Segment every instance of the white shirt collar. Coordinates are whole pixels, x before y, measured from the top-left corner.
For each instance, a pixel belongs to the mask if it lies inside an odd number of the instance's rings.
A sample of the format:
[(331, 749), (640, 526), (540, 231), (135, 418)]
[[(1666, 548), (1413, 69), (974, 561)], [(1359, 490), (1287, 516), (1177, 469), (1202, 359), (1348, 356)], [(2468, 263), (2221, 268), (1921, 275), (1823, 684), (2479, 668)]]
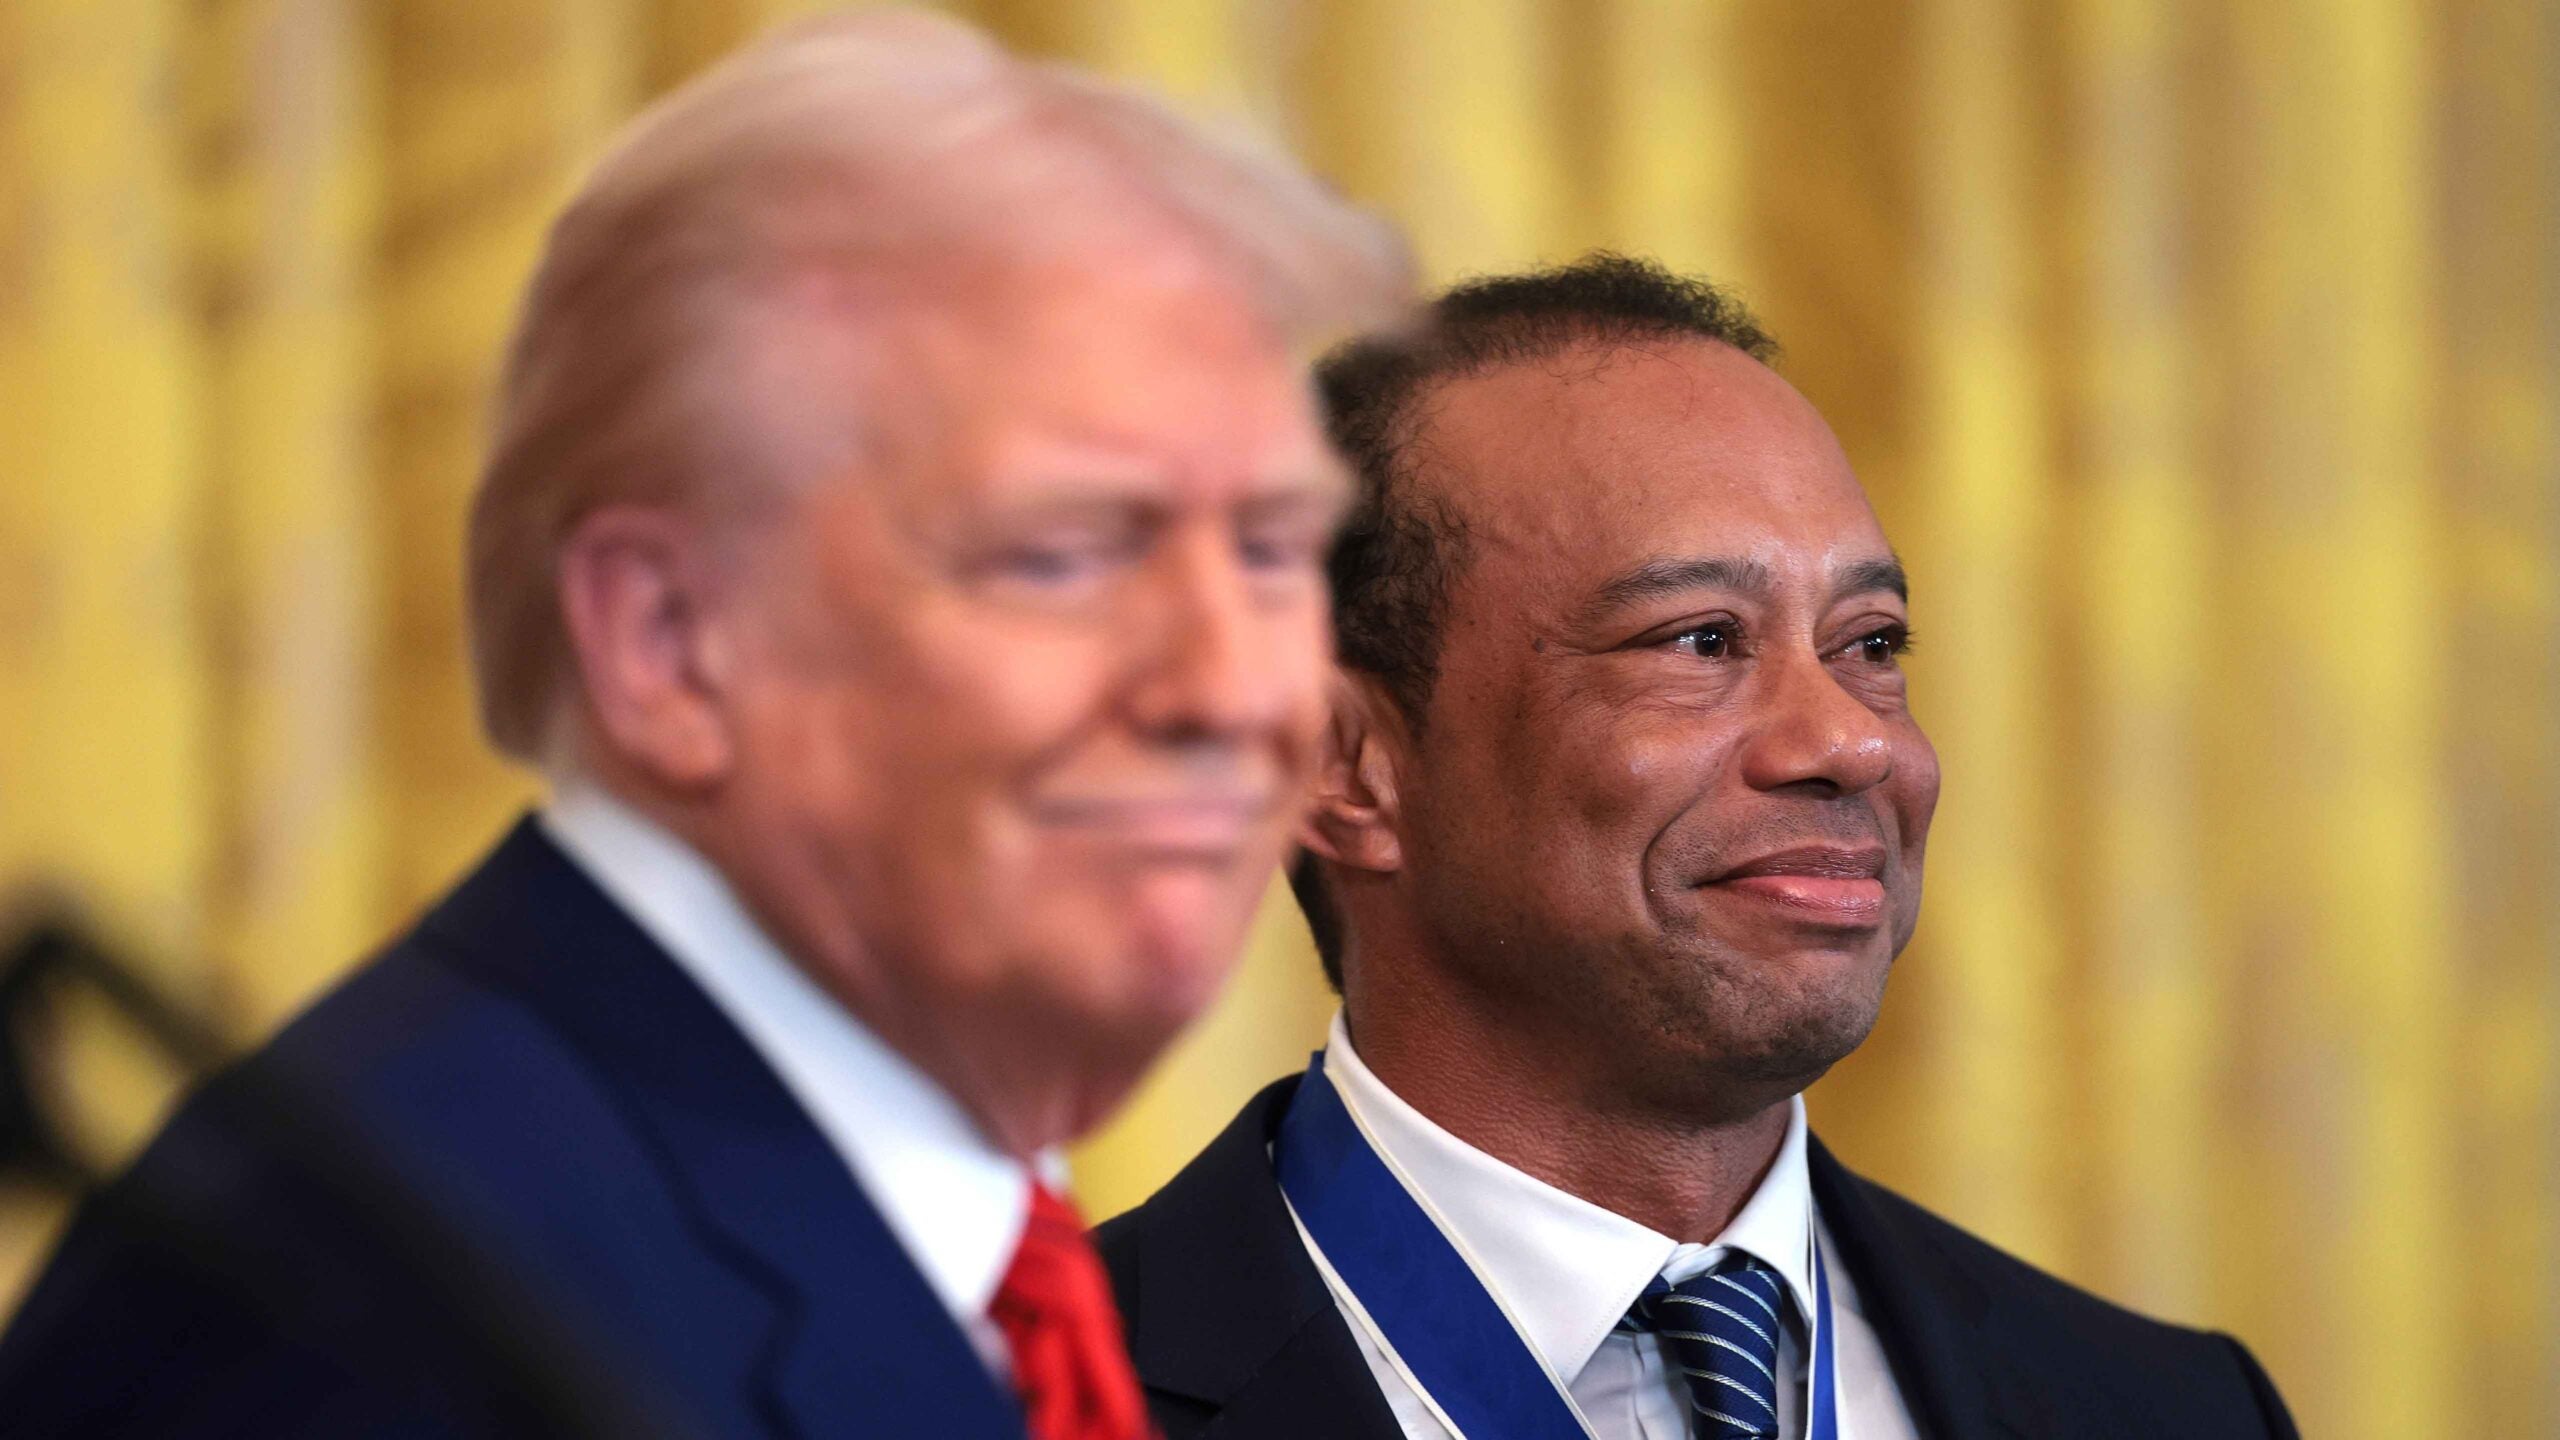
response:
[(1031, 1177), (1025, 1166), (987, 1140), (959, 1103), (818, 988), (766, 935), (715, 868), (676, 837), (592, 784), (566, 782), (539, 817), (548, 835), (698, 983), (772, 1069), (846, 1163), (937, 1294), (965, 1327), (978, 1331), (1021, 1236), (1029, 1212)]
[(1667, 1271), (1676, 1281), (1701, 1273), (1737, 1249), (1774, 1268), (1790, 1288), (1800, 1316), (1812, 1314), (1809, 1246), (1813, 1224), (1802, 1098), (1792, 1098), (1788, 1129), (1771, 1170), (1722, 1233), (1710, 1244), (1681, 1243), (1529, 1175), (1457, 1138), (1396, 1096), (1361, 1061), (1337, 1012), (1325, 1054), (1325, 1072), (1388, 1162), (1439, 1217), (1524, 1329), (1527, 1339), (1562, 1382), (1570, 1386), (1647, 1284)]

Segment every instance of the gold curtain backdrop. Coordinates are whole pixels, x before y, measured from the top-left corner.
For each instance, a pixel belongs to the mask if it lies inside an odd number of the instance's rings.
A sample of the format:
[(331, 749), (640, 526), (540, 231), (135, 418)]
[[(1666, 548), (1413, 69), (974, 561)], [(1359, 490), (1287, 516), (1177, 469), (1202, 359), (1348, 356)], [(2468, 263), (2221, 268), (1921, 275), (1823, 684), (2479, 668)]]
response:
[[(1788, 346), (1783, 368), (1832, 417), (1916, 576), (1916, 700), (1947, 762), (1930, 902), (1875, 1039), (1814, 1093), (1816, 1124), (1849, 1161), (2044, 1265), (2151, 1311), (2244, 1334), (2320, 1437), (2540, 1436), (2560, 1428), (2560, 429), (2560, 21), (2541, 0), (1749, 0), (992, 0), (960, 8), (1023, 46), (1150, 82), (1194, 109), (1264, 129), (1409, 227), (1435, 279), (1620, 246), (1737, 283)], [(477, 741), (460, 645), (459, 533), (497, 353), (546, 217), (619, 119), (793, 5), (740, 0), (9, 0), (0, 9), (0, 888), (73, 895), (119, 947), (247, 1039), (272, 1025), (456, 875), (535, 791)], [(1278, 889), (1228, 1001), (1077, 1167), (1097, 1215), (1142, 1198), (1261, 1082), (1303, 1061), (1330, 1006)], [(144, 1052), (103, 1017), (75, 1017), (56, 1056), (96, 1144), (129, 1145), (168, 1096)], [(58, 1212), (21, 1191), (0, 1208), (0, 1297), (15, 1293)]]

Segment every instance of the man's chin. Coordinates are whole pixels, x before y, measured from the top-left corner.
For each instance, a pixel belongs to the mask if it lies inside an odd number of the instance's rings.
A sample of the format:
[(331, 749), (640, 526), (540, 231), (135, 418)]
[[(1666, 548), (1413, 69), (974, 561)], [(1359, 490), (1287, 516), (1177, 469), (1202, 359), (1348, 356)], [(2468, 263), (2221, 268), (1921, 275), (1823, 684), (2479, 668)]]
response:
[(1094, 1037), (1094, 1046), (1120, 1054), (1140, 1052), (1149, 1059), (1202, 1017), (1221, 992), (1239, 957), (1241, 937), (1232, 926), (1184, 926), (1176, 928), (1123, 928), (1103, 944), (1053, 955), (1046, 965), (1055, 982), (1049, 1002), (1059, 1026)]
[(1263, 892), (1260, 884), (1240, 885), (1232, 875), (1209, 869), (1173, 869), (1141, 878), (1115, 897), (1123, 912), (1118, 920), (1128, 961), (1150, 987), (1165, 989), (1167, 1002), (1187, 1001), (1205, 1007), (1240, 960), (1248, 929)]
[(1874, 1005), (1847, 1004), (1795, 1014), (1775, 1026), (1734, 1045), (1724, 1058), (1724, 1069), (1736, 1078), (1797, 1091), (1811, 1085), (1860, 1046), (1874, 1028), (1880, 1010)]
[(1673, 1048), (1685, 1054), (1686, 1079), (1673, 1082), (1695, 1102), (1720, 1108), (1745, 1101), (1744, 1108), (1806, 1088), (1862, 1044), (1879, 1020), (1884, 980), (1891, 961), (1868, 950), (1794, 949), (1747, 957), (1726, 952), (1713, 983), (1668, 1000), (1662, 1020), (1673, 1033)]

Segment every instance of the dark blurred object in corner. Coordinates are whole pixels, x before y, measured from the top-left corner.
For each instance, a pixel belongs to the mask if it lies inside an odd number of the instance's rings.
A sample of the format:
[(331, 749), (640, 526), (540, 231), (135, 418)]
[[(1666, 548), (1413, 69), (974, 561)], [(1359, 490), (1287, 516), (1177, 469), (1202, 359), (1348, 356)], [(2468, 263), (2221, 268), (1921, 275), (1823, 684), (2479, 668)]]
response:
[(25, 1179), (53, 1188), (82, 1192), (99, 1182), (102, 1167), (82, 1152), (42, 1096), (40, 1043), (58, 1030), (59, 1003), (66, 990), (80, 987), (103, 999), (190, 1079), (209, 1073), (233, 1053), (217, 1028), (165, 994), (136, 967), (114, 954), (70, 904), (48, 897), (33, 897), (0, 910), (0, 978), (0, 1179)]

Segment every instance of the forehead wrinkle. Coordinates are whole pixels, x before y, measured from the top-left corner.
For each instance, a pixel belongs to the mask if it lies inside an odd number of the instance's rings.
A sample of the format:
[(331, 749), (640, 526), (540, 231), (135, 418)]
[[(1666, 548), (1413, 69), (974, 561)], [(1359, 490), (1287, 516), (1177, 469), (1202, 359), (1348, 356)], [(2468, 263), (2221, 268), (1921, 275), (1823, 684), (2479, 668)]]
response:
[(1735, 590), (1763, 597), (1775, 589), (1770, 569), (1758, 560), (1741, 557), (1653, 557), (1601, 584), (1585, 604), (1580, 615), (1585, 623), (1595, 622), (1629, 606), (1645, 601), (1707, 589)]

